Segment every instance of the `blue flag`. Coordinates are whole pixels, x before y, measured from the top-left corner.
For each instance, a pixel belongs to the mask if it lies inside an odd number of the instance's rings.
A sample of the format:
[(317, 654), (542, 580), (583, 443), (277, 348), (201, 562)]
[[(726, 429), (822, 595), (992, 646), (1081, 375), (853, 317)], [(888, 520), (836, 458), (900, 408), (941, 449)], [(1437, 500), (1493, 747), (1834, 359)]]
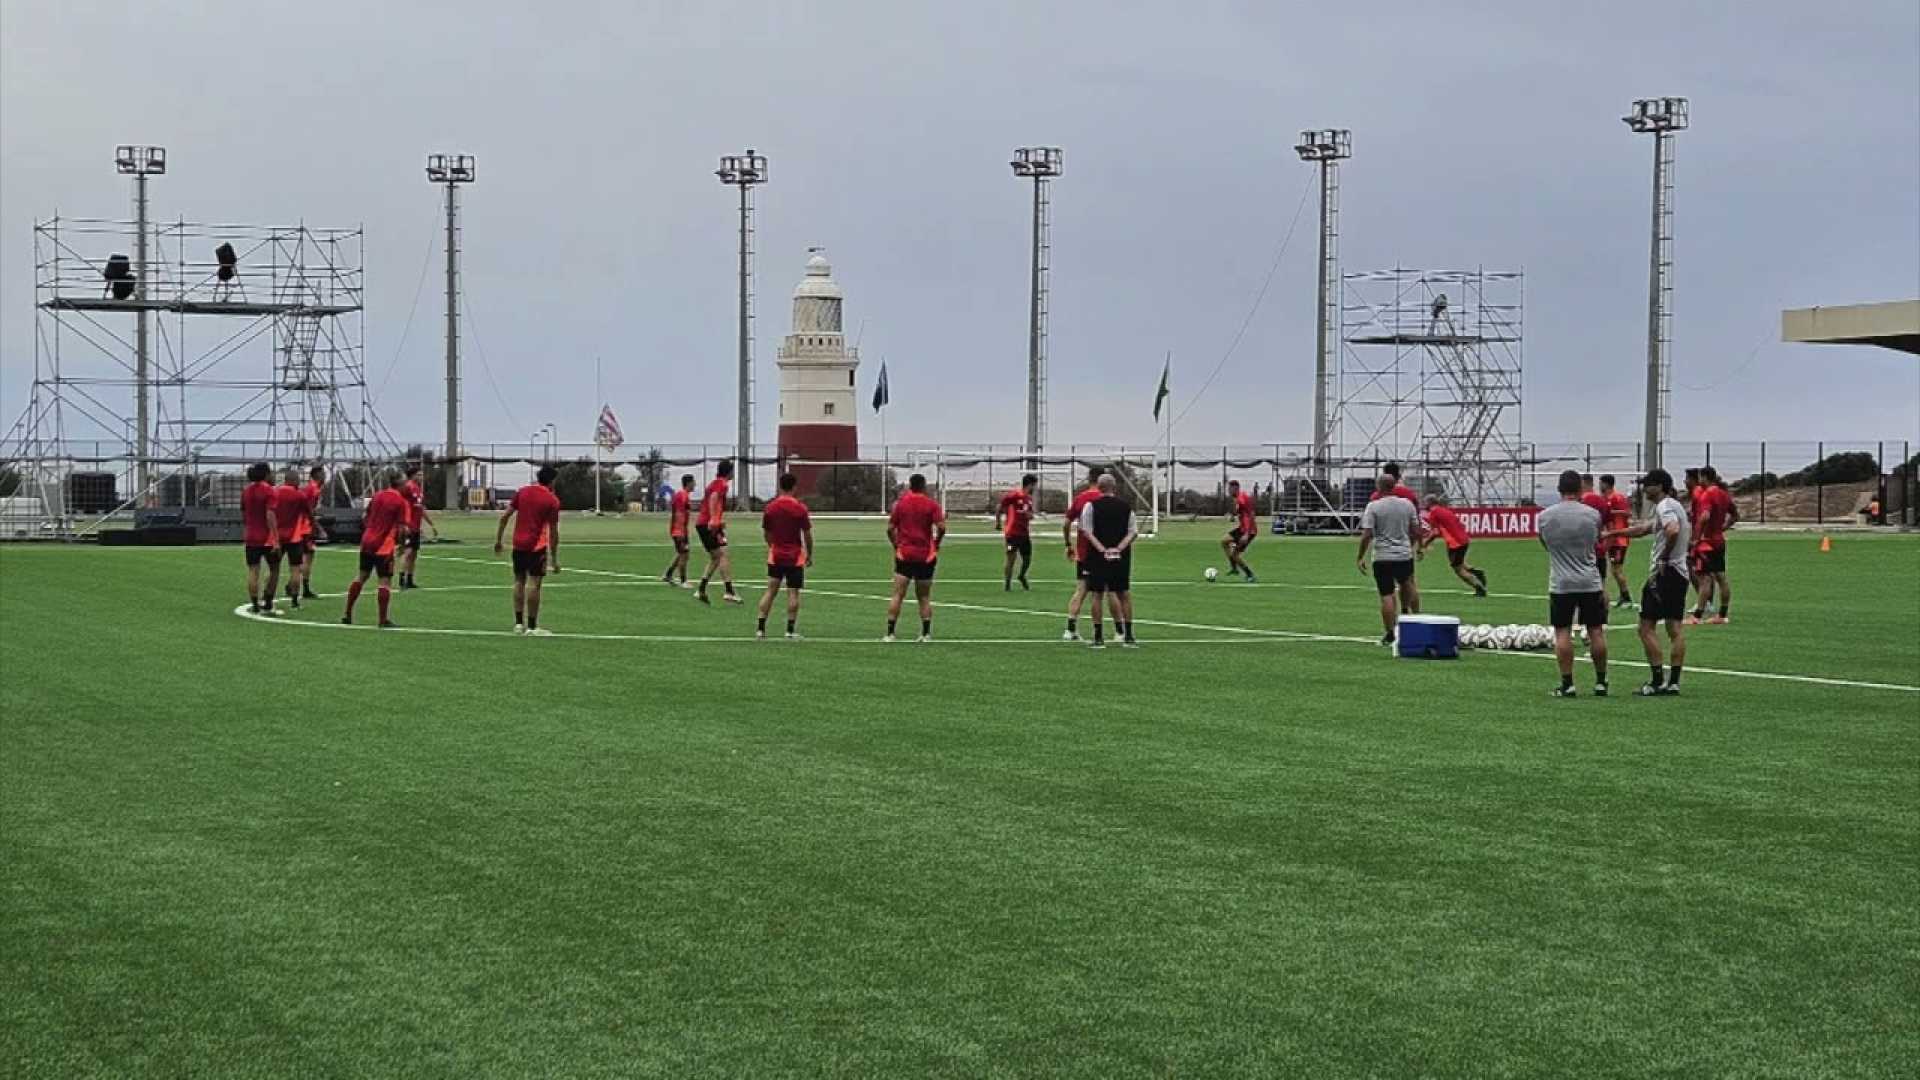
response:
[(877, 413), (890, 402), (887, 368), (886, 363), (883, 361), (872, 398), (872, 407)]

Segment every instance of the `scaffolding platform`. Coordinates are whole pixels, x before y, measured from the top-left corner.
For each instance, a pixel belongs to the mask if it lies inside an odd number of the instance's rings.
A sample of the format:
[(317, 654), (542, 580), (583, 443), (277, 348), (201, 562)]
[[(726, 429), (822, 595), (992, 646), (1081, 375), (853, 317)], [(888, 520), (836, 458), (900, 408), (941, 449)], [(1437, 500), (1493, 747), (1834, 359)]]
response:
[(360, 310), (357, 305), (190, 299), (185, 298), (127, 299), (61, 296), (39, 302), (42, 309), (81, 312), (149, 312), (184, 315), (240, 316), (307, 316), (319, 318), (346, 315)]

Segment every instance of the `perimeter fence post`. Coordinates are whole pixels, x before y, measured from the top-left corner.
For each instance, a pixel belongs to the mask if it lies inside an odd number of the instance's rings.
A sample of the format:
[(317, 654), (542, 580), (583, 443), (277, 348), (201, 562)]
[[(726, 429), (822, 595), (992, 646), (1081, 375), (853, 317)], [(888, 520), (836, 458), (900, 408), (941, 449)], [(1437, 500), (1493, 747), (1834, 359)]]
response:
[(1760, 443), (1759, 457), (1760, 481), (1759, 517), (1761, 525), (1766, 523), (1768, 483), (1767, 470), (1767, 444), (1763, 439)]
[(1821, 463), (1824, 459), (1824, 441), (1816, 442), (1816, 460), (1814, 467), (1816, 478), (1816, 523), (1824, 525), (1824, 470)]

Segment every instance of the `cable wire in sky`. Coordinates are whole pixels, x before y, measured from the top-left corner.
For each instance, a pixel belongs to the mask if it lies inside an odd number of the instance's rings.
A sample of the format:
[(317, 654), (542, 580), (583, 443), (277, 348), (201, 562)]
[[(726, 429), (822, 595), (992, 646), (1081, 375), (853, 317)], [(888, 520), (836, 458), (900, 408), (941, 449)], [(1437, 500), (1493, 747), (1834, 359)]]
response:
[(374, 394), (376, 399), (382, 396), (396, 368), (410, 330), (435, 248), (436, 233), (433, 228), (429, 228), (427, 249), (424, 255), (421, 269), (416, 285), (416, 290), (398, 342), (380, 383)]

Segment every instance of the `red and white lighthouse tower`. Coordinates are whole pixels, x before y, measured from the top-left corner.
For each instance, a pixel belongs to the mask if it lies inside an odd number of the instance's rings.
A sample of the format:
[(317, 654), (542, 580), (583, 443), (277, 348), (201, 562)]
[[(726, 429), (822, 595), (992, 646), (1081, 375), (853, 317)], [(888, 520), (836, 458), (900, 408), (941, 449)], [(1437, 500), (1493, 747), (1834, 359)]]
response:
[[(806, 266), (805, 276), (794, 292), (791, 331), (778, 350), (777, 365), (780, 375), (778, 449), (783, 460), (852, 461), (858, 458), (856, 375), (858, 360), (857, 350), (846, 345), (843, 330), (843, 294), (821, 249), (814, 248)], [(816, 465), (789, 467), (797, 476), (801, 495), (814, 491), (822, 470)]]

